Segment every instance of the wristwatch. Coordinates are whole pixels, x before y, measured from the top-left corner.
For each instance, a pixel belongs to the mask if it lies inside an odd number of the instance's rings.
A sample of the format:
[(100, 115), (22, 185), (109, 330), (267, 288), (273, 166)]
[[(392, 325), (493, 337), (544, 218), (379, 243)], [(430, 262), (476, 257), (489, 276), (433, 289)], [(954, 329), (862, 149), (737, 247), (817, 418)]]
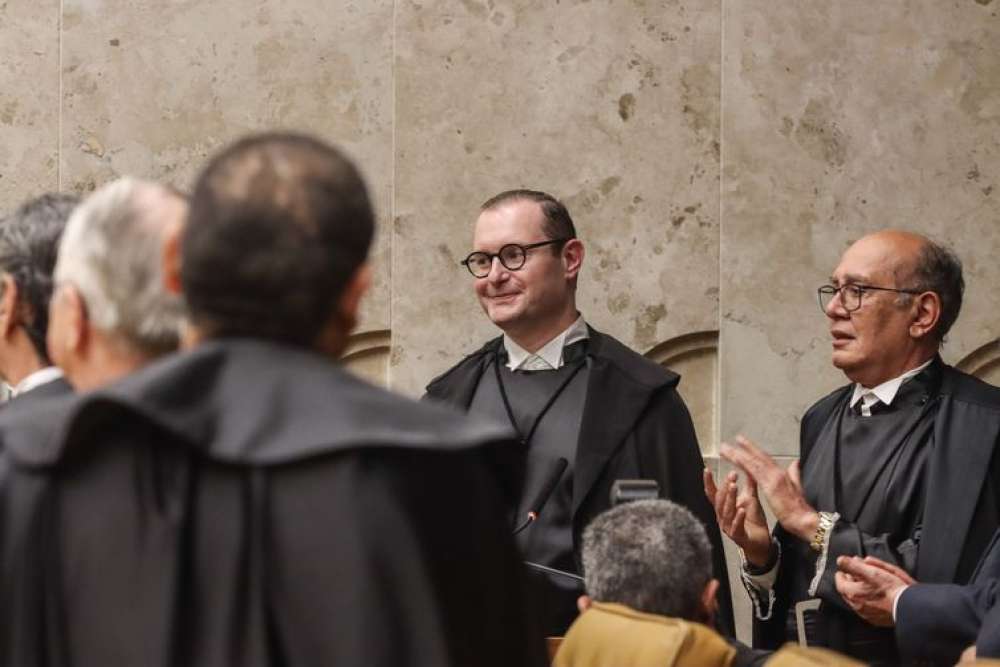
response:
[(827, 533), (833, 526), (838, 518), (838, 514), (827, 512), (819, 512), (819, 522), (816, 531), (813, 536), (810, 543), (810, 548), (817, 552), (822, 552)]

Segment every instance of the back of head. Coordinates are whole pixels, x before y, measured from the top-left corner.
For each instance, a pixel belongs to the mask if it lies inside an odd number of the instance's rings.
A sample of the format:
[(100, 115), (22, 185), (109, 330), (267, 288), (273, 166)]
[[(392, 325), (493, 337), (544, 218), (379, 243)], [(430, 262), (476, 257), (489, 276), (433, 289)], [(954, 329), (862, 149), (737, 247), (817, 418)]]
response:
[(337, 150), (315, 138), (300, 135), (275, 133), (250, 136), (225, 149), (212, 160), (198, 179), (182, 244), (182, 285), (193, 324), (207, 337), (252, 337), (305, 346), (313, 346), (336, 310), (337, 301), (354, 274), (365, 261), (374, 234), (374, 217), (363, 179), (352, 163)]
[(73, 284), (86, 302), (88, 320), (96, 328), (142, 353), (156, 356), (177, 348), (183, 312), (181, 299), (166, 289), (162, 260), (166, 238), (174, 226), (182, 223), (187, 201), (183, 195), (160, 185), (123, 177), (99, 189), (84, 201), (72, 215), (64, 233), (55, 272), (56, 282)]
[(21, 302), (25, 310), (25, 330), (41, 360), (48, 362), (45, 342), (48, 325), (48, 307), (53, 287), (53, 271), (55, 266), (59, 241), (67, 220), (79, 201), (78, 196), (59, 193), (49, 193), (25, 203), (12, 214), (0, 221), (0, 271), (10, 276), (17, 286)]
[(583, 535), (582, 558), (587, 592), (595, 601), (623, 604), (637, 611), (690, 620), (701, 620), (702, 594), (712, 577), (711, 546), (703, 526), (687, 509), (668, 500), (642, 500), (620, 505), (597, 516), (588, 526)]

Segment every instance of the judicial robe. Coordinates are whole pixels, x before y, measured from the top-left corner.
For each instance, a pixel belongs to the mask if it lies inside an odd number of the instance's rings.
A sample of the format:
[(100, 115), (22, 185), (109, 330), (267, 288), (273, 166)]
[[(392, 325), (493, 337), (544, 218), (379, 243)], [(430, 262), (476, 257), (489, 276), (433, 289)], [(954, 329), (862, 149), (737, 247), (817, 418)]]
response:
[[(726, 634), (734, 634), (732, 605), (724, 552), (714, 510), (704, 494), (702, 476), (704, 465), (690, 415), (676, 389), (681, 377), (631, 350), (616, 340), (589, 327), (587, 391), (573, 469), (572, 504), (573, 543), (578, 567), (582, 532), (591, 519), (610, 507), (610, 489), (616, 479), (653, 478), (660, 484), (660, 496), (684, 505), (705, 525), (713, 550), (714, 576), (720, 580), (718, 627)], [(502, 346), (502, 337), (497, 337), (434, 380), (427, 387), (427, 397), (468, 409), (484, 373), (492, 367)]]
[[(1000, 471), (995, 453), (1000, 432), (1000, 390), (944, 364), (937, 358), (926, 372), (934, 376), (933, 386), (926, 396), (926, 417), (930, 418), (926, 457), (922, 474), (922, 511), (910, 534), (902, 536), (892, 527), (878, 534), (865, 532), (862, 523), (885, 523), (884, 516), (899, 516), (902, 510), (894, 505), (893, 490), (913, 484), (906, 468), (889, 466), (873, 481), (880, 493), (870, 493), (856, 524), (848, 513), (831, 529), (824, 562), (807, 545), (777, 526), (774, 534), (781, 548), (781, 561), (771, 600), (751, 589), (755, 609), (754, 646), (775, 649), (788, 639), (795, 617), (791, 604), (806, 597), (819, 604), (819, 610), (804, 611), (827, 636), (831, 648), (869, 660), (895, 652), (892, 629), (874, 629), (852, 612), (835, 588), (836, 558), (841, 555), (875, 556), (904, 567), (919, 581), (931, 583), (968, 583), (995, 530), (1000, 526)], [(851, 384), (828, 395), (810, 408), (802, 419), (800, 456), (805, 497), (818, 511), (844, 512), (834, 504), (833, 482), (837, 425), (854, 388)], [(844, 488), (844, 503), (855, 503), (865, 490)], [(884, 445), (896, 447), (906, 434), (900, 432)], [(804, 592), (801, 582), (812, 580), (812, 591)]]
[(368, 385), (316, 354), (260, 341), (223, 339), (161, 361), (105, 389), (0, 416), (5, 452), (0, 462), (0, 665), (78, 667), (121, 665), (204, 667), (286, 665), (444, 666), (544, 664), (544, 648), (535, 642), (523, 602), (523, 573), (503, 515), (508, 489), (500, 471), (510, 432), (439, 406), (421, 405)]

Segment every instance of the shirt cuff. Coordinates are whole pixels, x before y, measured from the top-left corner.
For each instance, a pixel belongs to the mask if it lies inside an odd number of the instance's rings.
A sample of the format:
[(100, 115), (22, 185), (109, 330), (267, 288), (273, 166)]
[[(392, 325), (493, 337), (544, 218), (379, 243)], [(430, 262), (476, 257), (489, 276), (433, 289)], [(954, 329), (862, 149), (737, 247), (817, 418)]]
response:
[(895, 594), (892, 605), (892, 615), (893, 623), (895, 624), (897, 620), (897, 609), (899, 601), (902, 595), (910, 586), (908, 585), (902, 588)]
[(741, 580), (751, 600), (754, 614), (757, 620), (766, 621), (771, 618), (774, 606), (775, 598), (774, 586), (781, 560), (781, 544), (772, 537), (772, 542), (777, 554), (774, 565), (767, 572), (760, 574), (751, 574), (748, 570), (748, 562), (743, 551), (739, 548), (739, 553), (741, 560)]

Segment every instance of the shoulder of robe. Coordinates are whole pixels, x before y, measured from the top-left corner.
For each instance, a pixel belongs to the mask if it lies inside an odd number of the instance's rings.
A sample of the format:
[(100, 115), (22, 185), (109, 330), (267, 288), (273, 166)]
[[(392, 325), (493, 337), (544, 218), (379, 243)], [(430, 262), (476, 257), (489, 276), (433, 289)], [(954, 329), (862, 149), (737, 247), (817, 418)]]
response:
[(1000, 411), (1000, 388), (990, 384), (976, 377), (949, 366), (944, 366), (941, 393), (951, 396), (953, 400), (974, 404)]
[(600, 332), (589, 325), (590, 341), (588, 353), (598, 359), (603, 360), (634, 381), (651, 389), (657, 389), (665, 387), (676, 388), (680, 382), (681, 376), (633, 350), (611, 336)]
[(59, 460), (65, 451), (112, 435), (124, 438), (152, 427), (159, 430), (212, 458), (235, 463), (276, 464), (351, 449), (386, 447), (445, 451), (469, 449), (510, 439), (512, 434), (507, 426), (468, 416), (449, 406), (416, 402), (367, 383), (316, 353), (262, 341), (230, 340), (210, 342), (190, 352), (175, 355), (155, 363), (109, 387), (81, 395), (59, 413), (43, 444), (22, 427), (11, 432), (22, 435), (9, 443), (14, 459), (26, 464), (45, 465)]
[(803, 423), (807, 422), (817, 417), (824, 418), (831, 412), (845, 393), (851, 389), (853, 385), (849, 384), (840, 387), (831, 392), (820, 399), (807, 409), (802, 419)]
[(427, 385), (425, 389), (428, 396), (435, 396), (438, 388), (449, 383), (454, 377), (459, 376), (475, 367), (485, 355), (498, 349), (502, 343), (502, 336), (487, 341), (481, 348), (467, 355), (461, 360), (453, 366), (441, 374), (432, 379)]

